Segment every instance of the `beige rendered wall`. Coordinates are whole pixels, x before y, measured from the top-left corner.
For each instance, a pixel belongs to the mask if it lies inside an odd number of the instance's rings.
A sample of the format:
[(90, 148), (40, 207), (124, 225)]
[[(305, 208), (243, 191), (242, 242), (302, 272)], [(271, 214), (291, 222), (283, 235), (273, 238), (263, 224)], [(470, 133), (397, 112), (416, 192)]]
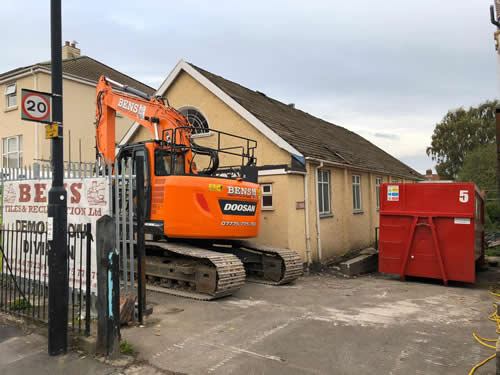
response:
[[(10, 81), (5, 84), (0, 85), (0, 138), (5, 138), (3, 137), (22, 135), (23, 139), (23, 159), (24, 163), (33, 160), (35, 148), (34, 135), (35, 137), (35, 127), (39, 126), (38, 123), (21, 120), (21, 88), (34, 89), (34, 80), (32, 75)], [(6, 86), (12, 83), (17, 83), (17, 106), (12, 109), (7, 109), (7, 104), (5, 95), (4, 95)], [(0, 142), (0, 150), (3, 146)], [(3, 162), (0, 158), (0, 166)]]
[(275, 247), (288, 248), (289, 233), (288, 232), (289, 225), (288, 208), (288, 175), (277, 175), (273, 176), (259, 176), (259, 183), (272, 183), (273, 195), (273, 209), (262, 210), (260, 234), (257, 238), (257, 241), (264, 244)]
[[(361, 249), (375, 244), (375, 229), (379, 223), (379, 214), (376, 203), (376, 178), (382, 178), (382, 183), (392, 182), (393, 177), (379, 174), (323, 165), (322, 170), (330, 170), (330, 182), (331, 208), (333, 216), (320, 217), (319, 221), (320, 225), (321, 263), (325, 263), (352, 250)], [(309, 205), (310, 209), (309, 220), (312, 257), (314, 262), (319, 262), (317, 220), (317, 191), (316, 168), (320, 163), (307, 163), (308, 175)], [(361, 176), (361, 211), (356, 213), (353, 209), (352, 174)], [(410, 183), (415, 181), (408, 179), (404, 181)]]
[[(291, 159), (289, 154), (285, 151), (279, 148), (244, 119), (197, 81), (188, 74), (182, 71), (167, 91), (165, 96), (173, 107), (179, 109), (183, 107), (192, 107), (197, 109), (204, 115), (208, 122), (210, 128), (257, 140), (256, 156), (258, 161), (258, 165), (266, 165), (289, 164)], [(129, 142), (134, 142), (152, 139), (153, 135), (143, 128), (140, 128)], [(197, 138), (196, 142), (201, 145), (213, 145), (217, 137), (213, 135), (205, 138)], [(228, 140), (226, 145), (235, 145)], [(198, 168), (201, 163), (197, 160)]]
[[(304, 201), (304, 181), (305, 175), (297, 174), (288, 174), (287, 177), (288, 205), (287, 213), (288, 217), (288, 230), (287, 234), (288, 238), (288, 248), (293, 249), (299, 253), (302, 256), (303, 262), (307, 262), (306, 245), (305, 216), (305, 209), (301, 207), (300, 203)], [(297, 205), (299, 202), (299, 209)]]
[[(95, 86), (63, 79), (63, 113), (64, 137), (64, 161), (70, 160), (74, 162), (80, 161), (80, 142), (81, 144), (81, 161), (91, 162), (95, 160)], [(5, 89), (5, 85), (0, 85), (0, 94), (2, 98), (0, 108), (0, 138), (15, 135), (23, 135), (23, 157), (25, 166), (33, 163), (35, 156), (36, 141), (38, 145), (38, 159), (46, 161), (50, 160), (50, 141), (45, 139), (45, 132), (43, 124), (21, 120), (21, 89), (23, 88), (35, 90), (35, 80), (37, 80), (37, 91), (51, 92), (51, 76), (41, 72), (12, 81), (17, 83), (17, 99), (18, 105), (17, 109), (6, 111)], [(117, 142), (121, 139), (132, 123), (132, 121), (126, 117), (119, 115), (116, 120), (116, 136)], [(35, 139), (35, 127), (38, 127), (38, 140)], [(68, 153), (71, 147), (71, 155)]]
[(263, 244), (270, 246), (293, 249), (302, 256), (303, 262), (307, 262), (306, 247), (305, 224), (305, 208), (297, 208), (297, 202), (304, 202), (304, 176), (299, 174), (281, 174), (279, 175), (273, 175), (259, 176), (259, 183), (272, 183), (273, 193), (273, 209), (262, 210), (261, 229), (257, 241)]

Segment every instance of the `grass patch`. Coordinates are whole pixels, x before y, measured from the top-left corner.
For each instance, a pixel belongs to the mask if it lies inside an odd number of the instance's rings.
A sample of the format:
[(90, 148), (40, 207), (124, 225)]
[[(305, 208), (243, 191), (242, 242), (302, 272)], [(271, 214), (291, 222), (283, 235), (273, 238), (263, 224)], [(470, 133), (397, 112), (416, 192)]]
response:
[(120, 353), (125, 355), (129, 355), (133, 353), (134, 350), (132, 345), (125, 340), (121, 340), (123, 341), (120, 341)]
[(500, 256), (500, 246), (494, 246), (496, 247), (488, 248), (485, 251), (486, 256)]
[(9, 304), (9, 309), (14, 311), (23, 310), (28, 308), (31, 307), (31, 304), (26, 300), (22, 298), (21, 298), (14, 301)]

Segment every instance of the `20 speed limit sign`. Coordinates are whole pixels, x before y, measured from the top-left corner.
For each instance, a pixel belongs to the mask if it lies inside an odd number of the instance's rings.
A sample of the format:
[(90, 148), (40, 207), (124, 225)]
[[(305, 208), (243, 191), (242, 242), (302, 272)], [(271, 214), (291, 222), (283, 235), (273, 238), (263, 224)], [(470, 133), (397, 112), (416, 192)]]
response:
[(50, 123), (50, 117), (51, 111), (50, 104), (51, 94), (26, 89), (22, 89), (22, 98), (21, 105), (22, 109), (21, 114), (21, 118), (24, 120), (40, 122), (45, 123)]

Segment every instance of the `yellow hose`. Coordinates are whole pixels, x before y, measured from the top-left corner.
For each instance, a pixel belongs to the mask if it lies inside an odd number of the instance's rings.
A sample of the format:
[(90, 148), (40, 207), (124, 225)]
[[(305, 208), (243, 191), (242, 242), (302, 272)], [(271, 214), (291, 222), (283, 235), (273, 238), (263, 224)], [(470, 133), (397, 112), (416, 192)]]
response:
[(477, 335), (478, 334), (473, 333), (473, 337), (481, 344), (486, 347), (494, 349), (496, 349), (496, 346), (489, 345), (482, 341), (495, 342), (496, 344), (497, 340), (489, 339), (485, 339)]
[(474, 366), (469, 373), (469, 375), (473, 375), (476, 369), (480, 367), (486, 363), (490, 360), (496, 357), (496, 353), (481, 362)]
[[(480, 336), (473, 332), (474, 339), (484, 346), (496, 350), (497, 339), (486, 339)], [(495, 311), (487, 318), (491, 321), (495, 322), (497, 325), (496, 333), (500, 335), (500, 317), (498, 314), (498, 309), (494, 303)], [(473, 367), (469, 373), (469, 375), (473, 375), (477, 368), (481, 367), (490, 360), (496, 357), (496, 353), (477, 364)], [(500, 289), (496, 288), (490, 287), (489, 293), (495, 297), (500, 298)], [(495, 346), (487, 344), (485, 342), (494, 342)], [(498, 299), (495, 299), (496, 302), (500, 302)]]

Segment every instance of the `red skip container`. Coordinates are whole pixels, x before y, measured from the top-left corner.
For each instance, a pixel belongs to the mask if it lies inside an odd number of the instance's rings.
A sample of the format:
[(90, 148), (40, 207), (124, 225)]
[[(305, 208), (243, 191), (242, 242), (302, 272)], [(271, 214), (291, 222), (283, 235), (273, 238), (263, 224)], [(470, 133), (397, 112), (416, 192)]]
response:
[(379, 272), (398, 274), (403, 281), (406, 276), (415, 276), (442, 279), (445, 285), (450, 280), (474, 283), (475, 279), (476, 261), (484, 261), (484, 200), (473, 183), (443, 183), (382, 184), (380, 192), (379, 257)]

